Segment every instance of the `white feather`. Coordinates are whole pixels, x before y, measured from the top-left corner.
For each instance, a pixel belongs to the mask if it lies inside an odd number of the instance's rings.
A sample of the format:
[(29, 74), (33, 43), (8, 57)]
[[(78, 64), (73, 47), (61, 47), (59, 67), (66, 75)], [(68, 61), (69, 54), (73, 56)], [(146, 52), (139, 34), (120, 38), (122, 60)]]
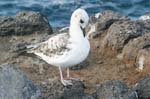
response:
[[(49, 64), (56, 66), (65, 67), (67, 67), (75, 65), (85, 60), (89, 53), (90, 49), (90, 45), (88, 40), (87, 37), (84, 37), (83, 32), (81, 28), (83, 26), (84, 28), (87, 24), (89, 20), (88, 14), (83, 10), (81, 9), (77, 9), (72, 15), (70, 23), (71, 23), (69, 29), (69, 33), (67, 37), (67, 33), (59, 34), (53, 37), (52, 37), (40, 45), (41, 46), (42, 46), (40, 50), (42, 50), (41, 52), (37, 49), (36, 51), (36, 49), (32, 52), (35, 54), (45, 61)], [(65, 48), (69, 50), (64, 50), (58, 53), (57, 55), (57, 52), (53, 53), (55, 51), (62, 48)], [(85, 23), (84, 24), (80, 24), (80, 20), (82, 19)], [(46, 54), (45, 54), (47, 50), (50, 50), (50, 52)], [(42, 44), (46, 46), (48, 45), (48, 47), (43, 47)], [(60, 54), (62, 55), (59, 55)]]

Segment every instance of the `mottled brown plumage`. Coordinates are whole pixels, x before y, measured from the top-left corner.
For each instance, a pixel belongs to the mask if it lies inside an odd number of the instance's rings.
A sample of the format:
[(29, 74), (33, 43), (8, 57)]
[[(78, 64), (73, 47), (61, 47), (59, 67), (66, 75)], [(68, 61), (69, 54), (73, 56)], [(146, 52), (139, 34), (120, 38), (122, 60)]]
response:
[(53, 38), (48, 38), (50, 39), (40, 44), (36, 47), (32, 48), (29, 52), (33, 53), (31, 52), (38, 53), (42, 53), (47, 56), (52, 57), (54, 57), (58, 55), (61, 56), (59, 55), (63, 55), (64, 52), (69, 51), (69, 49), (67, 45), (68, 43), (69, 45), (69, 41), (68, 37), (69, 39), (69, 34), (67, 33), (61, 33), (63, 34), (59, 34), (56, 36), (51, 37)]

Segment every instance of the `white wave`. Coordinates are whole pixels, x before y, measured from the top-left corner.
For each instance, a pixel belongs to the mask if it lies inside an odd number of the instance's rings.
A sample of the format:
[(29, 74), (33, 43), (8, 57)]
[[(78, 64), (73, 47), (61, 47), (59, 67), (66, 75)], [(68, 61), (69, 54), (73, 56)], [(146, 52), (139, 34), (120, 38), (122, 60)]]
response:
[(100, 6), (97, 4), (92, 4), (88, 3), (85, 5), (81, 6), (81, 8), (85, 9), (89, 8), (98, 7)]
[(73, 0), (48, 0), (50, 1), (52, 5), (57, 5), (55, 4), (61, 5), (73, 3), (75, 3), (75, 1)]

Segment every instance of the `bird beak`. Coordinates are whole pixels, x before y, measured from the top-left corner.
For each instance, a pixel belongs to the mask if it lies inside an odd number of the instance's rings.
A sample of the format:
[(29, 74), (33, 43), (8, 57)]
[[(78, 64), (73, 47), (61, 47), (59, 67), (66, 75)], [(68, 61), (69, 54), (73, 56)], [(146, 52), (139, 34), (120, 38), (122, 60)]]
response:
[(80, 27), (83, 33), (83, 34), (85, 38), (86, 33), (85, 28)]

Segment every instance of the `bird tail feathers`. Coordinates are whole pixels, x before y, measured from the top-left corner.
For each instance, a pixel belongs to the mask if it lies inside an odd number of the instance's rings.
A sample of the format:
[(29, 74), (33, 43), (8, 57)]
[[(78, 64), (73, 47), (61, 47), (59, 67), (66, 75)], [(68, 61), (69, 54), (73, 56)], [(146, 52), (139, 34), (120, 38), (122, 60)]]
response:
[(17, 53), (19, 55), (27, 54), (28, 53), (32, 53), (32, 49), (33, 49), (39, 46), (39, 44), (35, 44), (23, 43), (18, 43), (20, 44), (16, 44), (16, 46), (14, 48), (13, 52)]

